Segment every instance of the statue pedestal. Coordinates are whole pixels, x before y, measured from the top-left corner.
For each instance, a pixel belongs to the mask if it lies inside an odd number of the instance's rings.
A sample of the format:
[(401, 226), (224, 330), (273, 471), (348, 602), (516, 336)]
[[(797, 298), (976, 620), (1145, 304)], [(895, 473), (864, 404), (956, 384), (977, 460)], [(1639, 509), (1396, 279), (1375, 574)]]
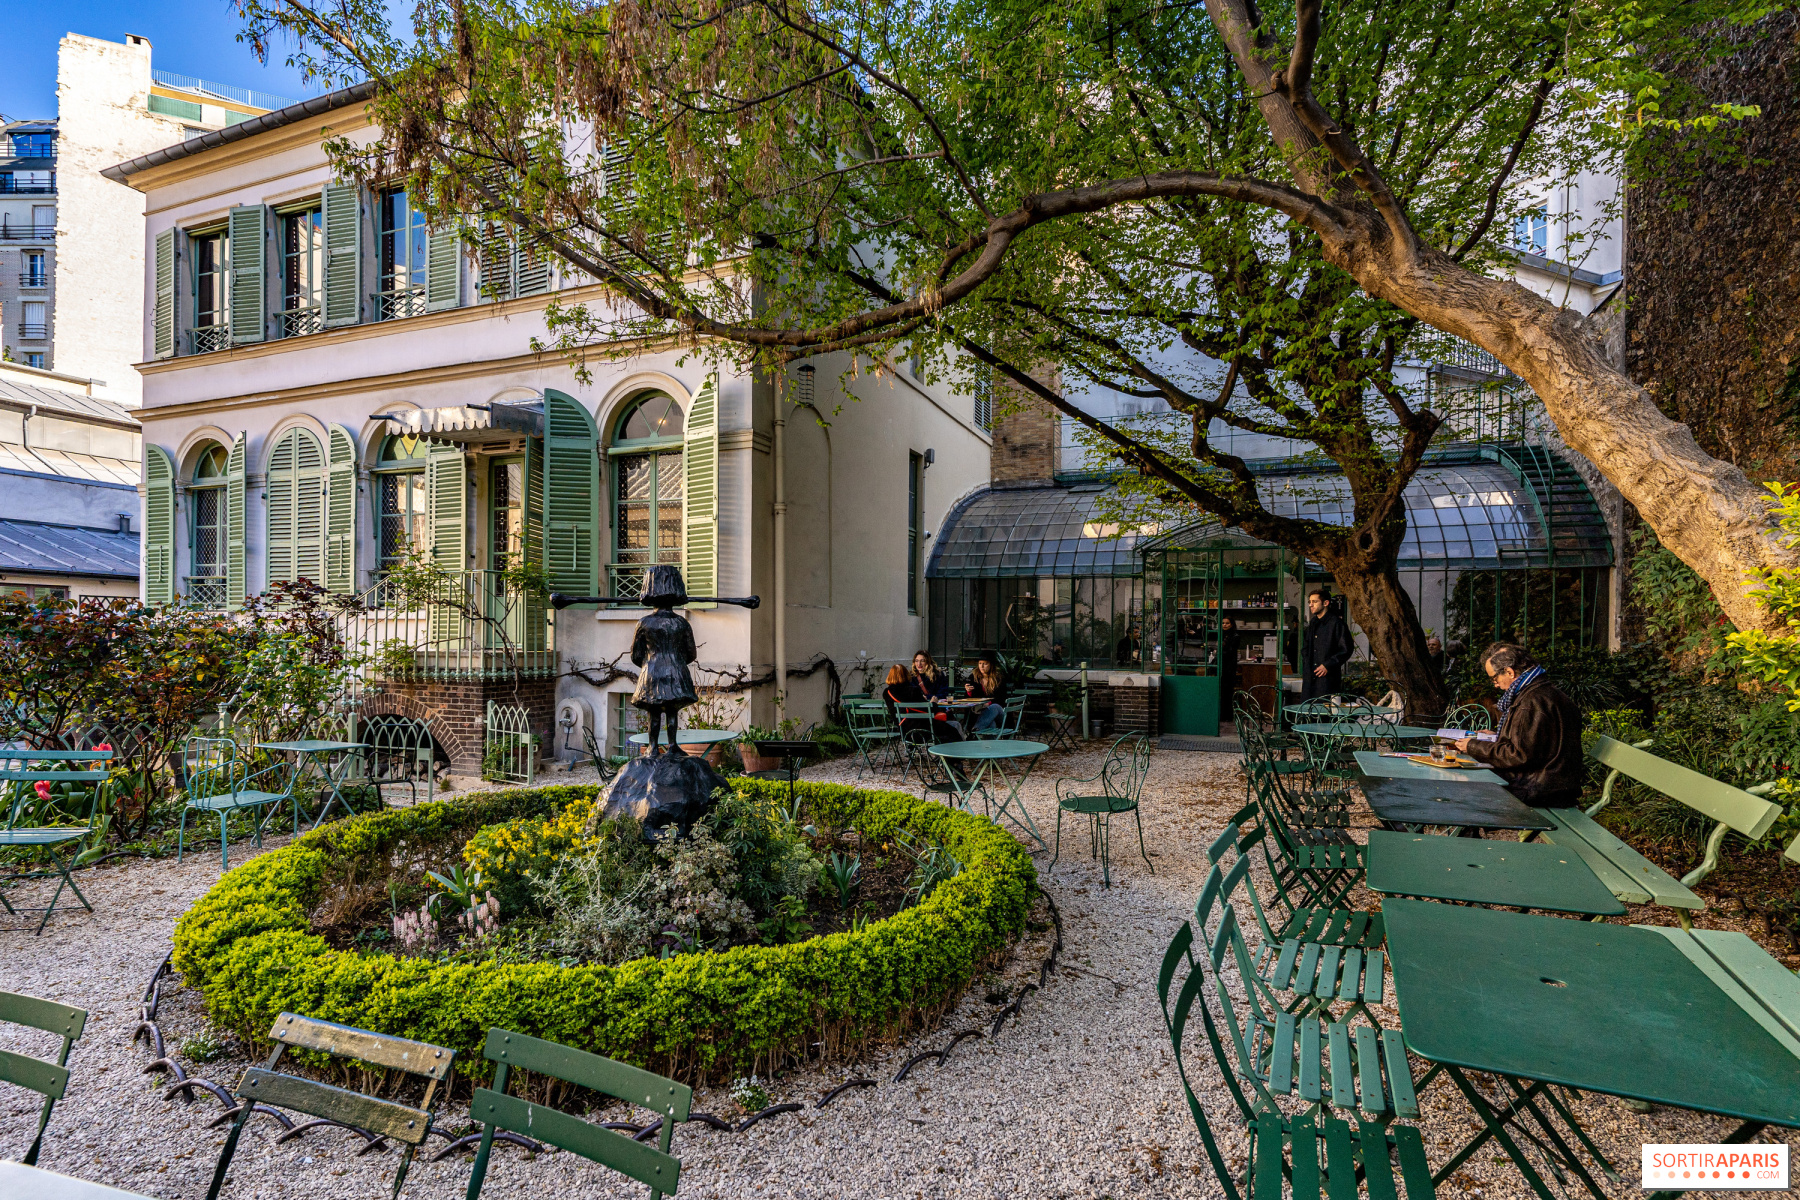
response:
[(729, 786), (726, 780), (699, 756), (664, 752), (645, 755), (626, 763), (604, 793), (601, 819), (630, 816), (643, 825), (646, 836), (673, 825), (684, 838), (693, 824), (712, 808), (714, 791)]

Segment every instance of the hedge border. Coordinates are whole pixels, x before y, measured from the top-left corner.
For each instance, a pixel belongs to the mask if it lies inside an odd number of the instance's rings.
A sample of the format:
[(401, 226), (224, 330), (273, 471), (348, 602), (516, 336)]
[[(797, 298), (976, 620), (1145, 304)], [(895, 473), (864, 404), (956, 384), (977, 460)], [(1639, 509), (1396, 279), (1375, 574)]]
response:
[[(991, 821), (908, 794), (802, 781), (797, 787), (815, 821), (856, 825), (873, 840), (905, 827), (941, 842), (965, 865), (962, 874), (940, 885), (924, 903), (862, 929), (784, 946), (749, 946), (606, 967), (548, 964), (443, 964), (373, 952), (336, 951), (309, 930), (308, 914), (333, 864), (391, 851), (410, 837), (441, 837), (520, 817), (551, 815), (574, 800), (594, 798), (597, 788), (569, 786), (489, 792), (361, 816), (328, 825), (228, 872), (176, 923), (173, 964), (190, 986), (202, 988), (211, 1020), (261, 1045), (278, 1014), (289, 1011), (455, 1048), (462, 1055), (464, 1079), (486, 1077), (479, 1051), (489, 1027), (505, 1027), (701, 1083), (738, 1071), (763, 1071), (908, 1030), (952, 1004), (987, 960), (1004, 949), (1022, 931), (1036, 885), (1035, 867), (1025, 847)], [(786, 800), (787, 785), (741, 779), (738, 790)]]

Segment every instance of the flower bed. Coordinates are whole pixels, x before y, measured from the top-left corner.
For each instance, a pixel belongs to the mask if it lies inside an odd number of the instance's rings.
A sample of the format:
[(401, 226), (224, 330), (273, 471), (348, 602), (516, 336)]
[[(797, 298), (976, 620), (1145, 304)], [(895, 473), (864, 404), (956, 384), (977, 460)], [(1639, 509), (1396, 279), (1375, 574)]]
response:
[[(962, 873), (938, 885), (922, 903), (858, 930), (780, 946), (751, 945), (599, 967), (546, 963), (444, 962), (333, 948), (310, 928), (326, 880), (380, 867), (425, 845), (473, 837), (486, 826), (537, 817), (551, 827), (573, 801), (593, 798), (593, 787), (561, 787), (493, 792), (359, 817), (322, 828), (227, 873), (176, 925), (174, 964), (191, 986), (203, 989), (213, 1022), (259, 1042), (283, 1010), (457, 1048), (466, 1078), (487, 1075), (478, 1052), (489, 1026), (505, 1027), (699, 1082), (838, 1051), (930, 1022), (955, 1001), (985, 962), (1006, 948), (1023, 927), (1035, 884), (1034, 864), (1019, 843), (987, 820), (902, 793), (803, 783), (798, 788), (811, 820), (855, 827), (876, 840), (906, 829), (940, 843), (963, 863)], [(786, 786), (744, 779), (734, 785), (748, 794), (785, 799)]]

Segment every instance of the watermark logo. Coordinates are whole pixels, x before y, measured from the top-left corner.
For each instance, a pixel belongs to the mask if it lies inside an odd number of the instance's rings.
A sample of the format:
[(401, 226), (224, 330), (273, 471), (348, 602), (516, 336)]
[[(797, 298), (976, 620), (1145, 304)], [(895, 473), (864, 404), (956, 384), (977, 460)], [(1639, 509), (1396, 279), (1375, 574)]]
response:
[(1651, 1190), (1717, 1190), (1736, 1189), (1775, 1190), (1788, 1188), (1788, 1146), (1784, 1144), (1645, 1144), (1642, 1151), (1642, 1187)]

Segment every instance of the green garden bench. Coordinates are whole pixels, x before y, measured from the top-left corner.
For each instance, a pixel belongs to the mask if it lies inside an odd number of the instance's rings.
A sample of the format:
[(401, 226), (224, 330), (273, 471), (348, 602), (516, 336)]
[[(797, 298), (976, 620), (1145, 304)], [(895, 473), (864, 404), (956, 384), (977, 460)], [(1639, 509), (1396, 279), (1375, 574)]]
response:
[[(18, 908), (0, 890), (0, 904), (10, 916), (37, 910), (43, 913), (36, 931), (40, 936), (66, 887), (90, 914), (93, 910), (71, 875), (76, 856), (71, 851), (102, 829), (104, 790), (109, 786), (111, 750), (24, 750), (0, 749), (0, 802), (5, 804), (4, 826), (0, 828), (0, 848), (26, 852), (41, 851), (50, 864), (49, 869), (27, 869), (8, 874), (1, 882), (56, 878), (60, 880), (48, 906)], [(88, 809), (85, 824), (68, 824), (84, 795)], [(37, 785), (43, 784), (50, 795), (41, 794)]]
[[(1275, 1014), (1248, 1033), (1235, 1016), (1238, 1002), (1218, 972), (1230, 953), (1242, 967), (1241, 944), (1229, 906), (1221, 910), (1219, 934), (1196, 957), (1194, 925), (1184, 921), (1167, 947), (1159, 972), (1158, 991), (1184, 1094), (1210, 1162), (1228, 1200), (1321, 1200), (1355, 1200), (1364, 1191), (1370, 1200), (1432, 1200), (1436, 1191), (1418, 1128), (1391, 1120), (1416, 1107), (1403, 1046), (1388, 1050), (1378, 1035), (1372, 1052), (1362, 1027), (1353, 1032), (1336, 1023), (1323, 1030), (1316, 1021)], [(1207, 1116), (1189, 1080), (1184, 1054), (1189, 1022), (1199, 1011), (1218, 1074), (1232, 1095), (1249, 1136), (1249, 1151), (1241, 1173), (1228, 1169)], [(1283, 1096), (1318, 1096), (1298, 1115), (1285, 1115), (1276, 1103), (1277, 1087)], [(1209, 972), (1215, 981), (1222, 1017), (1216, 1020), (1203, 994)], [(1316, 1040), (1322, 1048), (1312, 1058), (1284, 1059), (1283, 1047), (1314, 1051)], [(1333, 1109), (1355, 1110), (1355, 1123), (1331, 1114)], [(1185, 963), (1188, 971), (1177, 993), (1174, 985)], [(1378, 1119), (1368, 1119), (1365, 1103), (1379, 1109)], [(1381, 1084), (1382, 1067), (1389, 1069), (1389, 1086)], [(1230, 1032), (1229, 1052), (1220, 1019)], [(1291, 1028), (1295, 1040), (1283, 1042)], [(1253, 976), (1243, 975), (1248, 990)]]
[(62, 1046), (55, 1063), (0, 1048), (0, 1081), (23, 1087), (44, 1097), (35, 1136), (21, 1162), (28, 1166), (36, 1164), (42, 1139), (56, 1101), (64, 1096), (69, 1078), (67, 1063), (73, 1044), (83, 1033), (87, 1016), (85, 1011), (27, 995), (0, 992), (0, 1020), (62, 1036)]
[[(405, 1148), (395, 1176), (392, 1195), (397, 1200), (416, 1150), (424, 1141), (431, 1126), (434, 1100), (448, 1091), (456, 1052), (450, 1049), (283, 1012), (269, 1034), (276, 1047), (262, 1066), (247, 1068), (234, 1094), (242, 1100), (216, 1166), (206, 1200), (217, 1200), (244, 1129), (258, 1104), (292, 1110), (318, 1119), (317, 1123), (338, 1123), (403, 1143)], [(424, 1095), (418, 1108), (275, 1070), (284, 1052), (290, 1048), (317, 1052), (427, 1079)]]
[[(219, 822), (222, 866), (228, 868), (228, 819), (233, 813), (247, 809), (264, 810), (288, 801), (293, 813), (294, 833), (298, 837), (299, 806), (293, 790), (300, 767), (300, 757), (279, 760), (258, 770), (243, 755), (236, 742), (229, 738), (194, 736), (185, 742), (181, 763), (186, 798), (178, 830), (178, 864), (184, 851), (186, 819), (192, 811), (216, 816)], [(261, 847), (260, 835), (267, 816), (259, 815), (254, 831), (256, 846)]]
[[(1578, 808), (1534, 810), (1557, 826), (1537, 836), (1578, 853), (1619, 901), (1629, 904), (1653, 904), (1675, 908), (1683, 929), (1691, 926), (1690, 912), (1703, 909), (1706, 903), (1690, 889), (1716, 868), (1724, 835), (1733, 830), (1754, 841), (1765, 835), (1782, 812), (1782, 807), (1760, 795), (1775, 785), (1767, 784), (1743, 790), (1647, 752), (1648, 742), (1631, 745), (1601, 734), (1587, 753), (1596, 761), (1610, 768), (1599, 802), (1584, 811)], [(1646, 785), (1717, 822), (1707, 841), (1702, 864), (1678, 880), (1631, 848), (1592, 818), (1611, 802), (1613, 787), (1620, 774)]]
[[(493, 1088), (477, 1088), (470, 1103), (470, 1117), (485, 1126), (467, 1191), (467, 1200), (477, 1200), (485, 1178), (496, 1131), (520, 1133), (609, 1168), (649, 1187), (650, 1200), (674, 1193), (679, 1184), (681, 1162), (670, 1153), (674, 1124), (688, 1120), (692, 1098), (691, 1087), (616, 1060), (494, 1027), (488, 1033), (483, 1056), (496, 1064)], [(506, 1095), (509, 1070), (530, 1071), (585, 1088), (656, 1113), (661, 1118), (657, 1144), (654, 1148), (625, 1134), (597, 1126), (549, 1107)]]

